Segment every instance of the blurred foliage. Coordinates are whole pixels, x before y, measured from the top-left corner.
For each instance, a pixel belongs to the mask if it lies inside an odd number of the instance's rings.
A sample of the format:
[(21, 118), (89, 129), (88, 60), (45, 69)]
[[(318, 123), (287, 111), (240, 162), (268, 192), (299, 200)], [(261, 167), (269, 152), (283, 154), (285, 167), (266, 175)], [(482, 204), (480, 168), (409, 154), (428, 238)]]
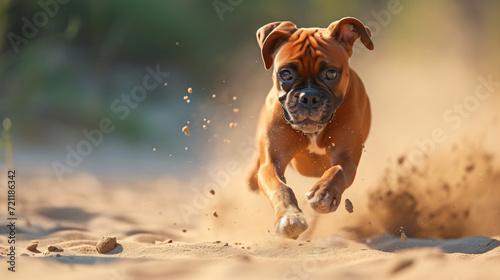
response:
[(12, 124), (10, 119), (8, 118), (4, 118), (2, 124), (2, 132), (0, 140), (0, 162), (2, 162), (6, 163), (8, 167), (13, 167), (13, 156), (12, 141), (11, 134)]

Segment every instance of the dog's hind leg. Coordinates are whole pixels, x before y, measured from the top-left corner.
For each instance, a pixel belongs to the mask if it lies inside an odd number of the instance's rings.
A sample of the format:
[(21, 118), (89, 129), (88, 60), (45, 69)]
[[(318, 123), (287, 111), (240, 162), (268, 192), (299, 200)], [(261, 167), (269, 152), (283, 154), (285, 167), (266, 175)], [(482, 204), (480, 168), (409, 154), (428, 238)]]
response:
[(260, 159), (258, 154), (257, 152), (252, 160), (250, 171), (248, 175), (247, 182), (248, 180), (248, 185), (252, 191), (259, 191), (258, 179), (257, 175), (260, 167)]

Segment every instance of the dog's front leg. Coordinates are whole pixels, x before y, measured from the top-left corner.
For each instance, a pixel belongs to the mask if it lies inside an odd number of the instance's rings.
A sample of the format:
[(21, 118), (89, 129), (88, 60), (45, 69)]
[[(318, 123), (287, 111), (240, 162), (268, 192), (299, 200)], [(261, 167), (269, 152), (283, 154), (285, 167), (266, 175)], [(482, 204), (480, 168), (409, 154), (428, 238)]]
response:
[(336, 157), (332, 162), (332, 165), (314, 185), (306, 195), (310, 207), (319, 213), (327, 213), (335, 211), (339, 206), (343, 192), (352, 184), (356, 173), (356, 165), (352, 159), (343, 153), (338, 161)]
[(291, 188), (286, 185), (284, 174), (286, 168), (291, 159), (287, 157), (280, 157), (272, 153), (272, 149), (266, 149), (266, 151), (261, 151), (264, 155), (261, 154), (261, 164), (258, 173), (258, 179), (260, 188), (269, 200), (275, 212), (275, 231), (278, 235), (289, 238), (296, 239), (300, 234), (306, 230), (308, 226), (305, 218), (297, 203), (297, 200)]

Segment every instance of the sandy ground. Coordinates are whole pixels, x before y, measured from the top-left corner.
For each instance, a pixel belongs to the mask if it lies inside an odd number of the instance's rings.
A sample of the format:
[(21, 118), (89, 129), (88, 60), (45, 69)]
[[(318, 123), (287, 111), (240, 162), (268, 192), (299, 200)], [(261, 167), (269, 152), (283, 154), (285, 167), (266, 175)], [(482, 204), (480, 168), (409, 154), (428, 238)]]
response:
[[(216, 188), (194, 182), (180, 182), (168, 177), (149, 182), (103, 182), (88, 174), (77, 174), (62, 182), (42, 176), (19, 176), (19, 187), (18, 256), (15, 273), (7, 272), (6, 255), (8, 251), (6, 234), (0, 236), (1, 277), (7, 279), (232, 279), (236, 276), (241, 279), (423, 279), (497, 279), (500, 274), (500, 248), (498, 218), (500, 207), (495, 201), (499, 194), (498, 181), (500, 174), (494, 166), (493, 156), (476, 149), (455, 147), (460, 150), (455, 158), (448, 156), (447, 160), (455, 163), (450, 175), (433, 167), (442, 166), (442, 158), (439, 153), (417, 169), (398, 179), (392, 173), (404, 170), (404, 159), (400, 158), (380, 181), (364, 197), (348, 191), (344, 197), (353, 201), (355, 211), (350, 215), (344, 208), (331, 215), (318, 217), (299, 199), (312, 227), (297, 240), (283, 240), (270, 233), (273, 219), (271, 210), (263, 195), (253, 193), (244, 186), (239, 174), (226, 185)], [(118, 242), (116, 248), (105, 254), (98, 254), (95, 245), (102, 236), (117, 236)], [(32, 240), (39, 240), (37, 251), (29, 251), (25, 248)], [(299, 175), (289, 171), (289, 177), (302, 182)], [(401, 226), (408, 237), (406, 242), (400, 238)], [(471, 169), (486, 170), (480, 178)], [(58, 250), (47, 252), (48, 245), (56, 245)], [(445, 180), (458, 177), (457, 182)]]

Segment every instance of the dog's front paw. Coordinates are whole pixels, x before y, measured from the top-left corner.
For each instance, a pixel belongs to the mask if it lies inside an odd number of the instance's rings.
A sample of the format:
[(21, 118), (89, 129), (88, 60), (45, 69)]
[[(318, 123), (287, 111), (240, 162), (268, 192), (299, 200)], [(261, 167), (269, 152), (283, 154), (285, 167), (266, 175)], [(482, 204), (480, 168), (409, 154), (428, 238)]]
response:
[(302, 212), (290, 212), (292, 213), (287, 213), (277, 219), (275, 226), (275, 231), (277, 235), (288, 238), (293, 239), (297, 239), (300, 234), (305, 231), (308, 227), (307, 221), (306, 221), (305, 217)]
[(328, 213), (336, 211), (340, 203), (341, 199), (342, 192), (336, 188), (332, 187), (327, 183), (317, 183), (311, 190), (310, 192), (306, 193), (306, 198), (310, 207), (319, 213)]

